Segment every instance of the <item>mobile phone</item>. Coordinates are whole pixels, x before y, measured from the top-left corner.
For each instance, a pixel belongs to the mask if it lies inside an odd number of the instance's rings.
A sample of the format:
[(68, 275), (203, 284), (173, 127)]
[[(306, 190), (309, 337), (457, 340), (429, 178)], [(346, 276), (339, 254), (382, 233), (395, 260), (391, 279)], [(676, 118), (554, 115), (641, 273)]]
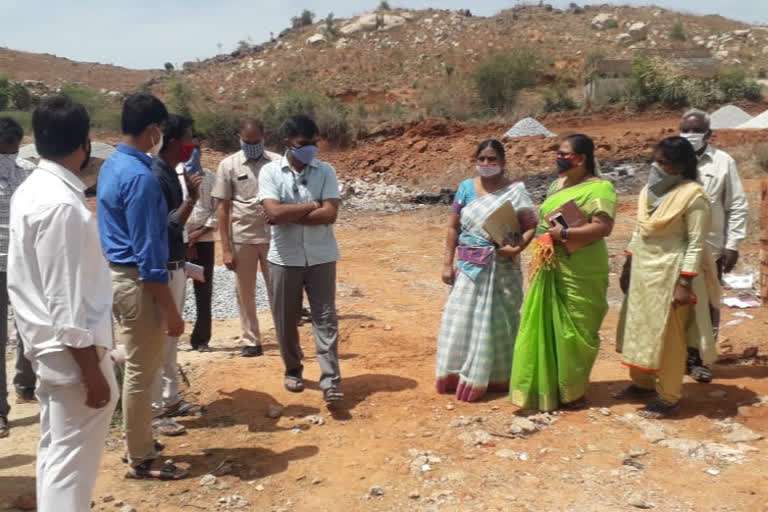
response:
[(563, 228), (567, 228), (569, 227), (567, 221), (566, 221), (564, 216), (561, 212), (553, 216), (550, 222), (553, 227), (557, 225), (555, 224), (560, 224)]

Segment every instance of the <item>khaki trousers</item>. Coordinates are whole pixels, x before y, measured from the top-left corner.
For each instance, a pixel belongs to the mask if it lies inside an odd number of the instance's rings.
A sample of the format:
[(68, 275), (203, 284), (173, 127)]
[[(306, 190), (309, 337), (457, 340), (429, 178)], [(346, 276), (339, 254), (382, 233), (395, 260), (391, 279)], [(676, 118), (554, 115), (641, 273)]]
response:
[(132, 266), (110, 265), (113, 283), (114, 314), (119, 324), (118, 339), (124, 346), (126, 356), (122, 402), (123, 420), (129, 464), (133, 466), (158, 457), (154, 447), (152, 428), (152, 398), (153, 384), (163, 363), (163, 350), (167, 343), (166, 324), (162, 310), (154, 295), (139, 279), (138, 269)]
[(687, 354), (686, 329), (691, 306), (672, 307), (670, 312), (664, 337), (660, 369), (654, 373), (633, 368), (630, 369), (630, 376), (635, 385), (644, 389), (655, 389), (660, 398), (669, 404), (676, 404), (682, 397), (682, 387), (685, 371)]
[(272, 299), (271, 286), (269, 276), (269, 265), (267, 261), (267, 255), (269, 248), (269, 244), (233, 244), (233, 249), (236, 265), (236, 284), (242, 334), (241, 341), (248, 346), (257, 346), (261, 344), (261, 338), (255, 301), (257, 278), (257, 273), (260, 267), (262, 275), (267, 286), (270, 303)]

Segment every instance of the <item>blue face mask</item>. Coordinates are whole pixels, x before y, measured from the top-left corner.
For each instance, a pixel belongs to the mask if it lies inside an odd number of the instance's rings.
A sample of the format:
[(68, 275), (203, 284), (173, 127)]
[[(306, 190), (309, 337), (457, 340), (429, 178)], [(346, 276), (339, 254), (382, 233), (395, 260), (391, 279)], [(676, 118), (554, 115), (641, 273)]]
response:
[(291, 153), (294, 158), (300, 162), (306, 165), (310, 164), (315, 158), (318, 152), (318, 147), (315, 145), (307, 145), (297, 148), (290, 148)]
[(255, 144), (249, 144), (241, 140), (240, 143), (241, 147), (247, 159), (252, 160), (257, 160), (261, 158), (264, 152), (265, 148), (263, 143)]

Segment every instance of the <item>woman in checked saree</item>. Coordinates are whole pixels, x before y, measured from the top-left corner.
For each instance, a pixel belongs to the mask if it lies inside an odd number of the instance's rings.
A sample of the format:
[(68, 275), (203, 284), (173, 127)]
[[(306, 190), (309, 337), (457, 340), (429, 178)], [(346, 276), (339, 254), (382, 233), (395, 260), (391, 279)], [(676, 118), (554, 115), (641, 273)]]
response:
[[(455, 393), (458, 400), (471, 402), (479, 399), (488, 391), (507, 392), (515, 336), (519, 325), (519, 311), (523, 295), (519, 255), (532, 239), (536, 222), (535, 209), (523, 183), (513, 181), (505, 174), (505, 153), (503, 145), (498, 140), (485, 140), (476, 151), (477, 177), (463, 181), (457, 191), (449, 221), (442, 280), (453, 287), (443, 311), (437, 349), (436, 384), (438, 393)], [(485, 229), (489, 217), (501, 208), (508, 210), (508, 202), (514, 209), (512, 216), (519, 229), (505, 240), (494, 240)]]
[(521, 326), (515, 343), (510, 391), (510, 401), (523, 409), (551, 410), (561, 407), (576, 409), (583, 406), (591, 370), (599, 349), (599, 328), (608, 309), (606, 297), (609, 272), (609, 260), (605, 238), (611, 233), (616, 210), (616, 196), (612, 184), (597, 177), (593, 141), (585, 135), (573, 135), (564, 139), (557, 153), (557, 167), (560, 178), (553, 183), (540, 209), (530, 286), (524, 303)]

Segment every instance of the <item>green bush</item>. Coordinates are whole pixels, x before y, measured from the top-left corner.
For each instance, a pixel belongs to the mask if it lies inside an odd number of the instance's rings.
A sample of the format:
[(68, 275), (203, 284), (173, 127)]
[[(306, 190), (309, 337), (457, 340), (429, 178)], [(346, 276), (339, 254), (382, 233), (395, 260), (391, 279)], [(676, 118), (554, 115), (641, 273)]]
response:
[(603, 25), (604, 29), (615, 29), (619, 27), (618, 21), (615, 19), (611, 18), (611, 19), (606, 20), (604, 24)]
[(526, 51), (520, 51), (510, 54), (500, 54), (495, 56), (488, 62), (476, 70), (473, 76), (476, 89), (480, 99), (486, 107), (499, 113), (511, 109), (514, 105), (521, 90), (535, 85), (540, 65), (538, 57), (533, 53)]
[(16, 110), (23, 111), (28, 111), (32, 109), (38, 101), (21, 82), (15, 82), (11, 84), (9, 92), (11, 102)]
[(389, 2), (386, 0), (382, 0), (379, 5), (378, 10), (383, 11), (387, 11), (391, 9)]
[(10, 103), (10, 83), (7, 77), (0, 77), (0, 111), (6, 110)]
[(9, 117), (13, 119), (21, 125), (26, 135), (32, 133), (32, 112), (8, 111), (0, 111), (0, 117)]
[(240, 115), (233, 111), (207, 111), (198, 114), (195, 119), (196, 130), (206, 141), (213, 148), (220, 151), (228, 151), (237, 149), (239, 140)]
[(685, 31), (682, 24), (678, 22), (674, 25), (670, 31), (669, 37), (673, 40), (680, 41), (685, 41), (687, 38)]
[(557, 85), (543, 89), (541, 93), (544, 99), (543, 112), (546, 113), (573, 110), (577, 109), (579, 105), (568, 93), (567, 85), (563, 83), (556, 84)]
[(291, 21), (292, 28), (297, 29), (307, 26), (312, 25), (314, 22), (315, 14), (307, 9), (304, 9), (300, 15), (292, 18)]
[(171, 83), (168, 89), (170, 94), (169, 106), (171, 111), (184, 116), (191, 117), (192, 113), (192, 106), (193, 94), (191, 88), (182, 81), (180, 80)]
[(734, 101), (742, 99), (753, 101), (758, 101), (762, 98), (761, 87), (756, 81), (747, 78), (745, 72), (741, 69), (730, 69), (718, 71), (717, 82), (718, 86), (724, 95), (725, 101)]
[(110, 100), (108, 97), (95, 90), (78, 85), (67, 84), (60, 89), (60, 93), (81, 104), (85, 107), (89, 114), (92, 128), (109, 131), (119, 131), (121, 127), (121, 108)]
[(266, 105), (258, 114), (265, 126), (265, 134), (267, 143), (271, 145), (278, 145), (282, 143), (281, 126), (286, 119), (292, 116), (302, 114), (311, 117), (316, 121), (322, 137), (331, 144), (343, 147), (352, 141), (352, 132), (349, 120), (349, 110), (347, 106), (337, 100), (318, 93), (303, 91), (292, 91)]
[(768, 78), (768, 70), (767, 72), (765, 68), (760, 68), (758, 71), (757, 75), (758, 79), (764, 79)]

